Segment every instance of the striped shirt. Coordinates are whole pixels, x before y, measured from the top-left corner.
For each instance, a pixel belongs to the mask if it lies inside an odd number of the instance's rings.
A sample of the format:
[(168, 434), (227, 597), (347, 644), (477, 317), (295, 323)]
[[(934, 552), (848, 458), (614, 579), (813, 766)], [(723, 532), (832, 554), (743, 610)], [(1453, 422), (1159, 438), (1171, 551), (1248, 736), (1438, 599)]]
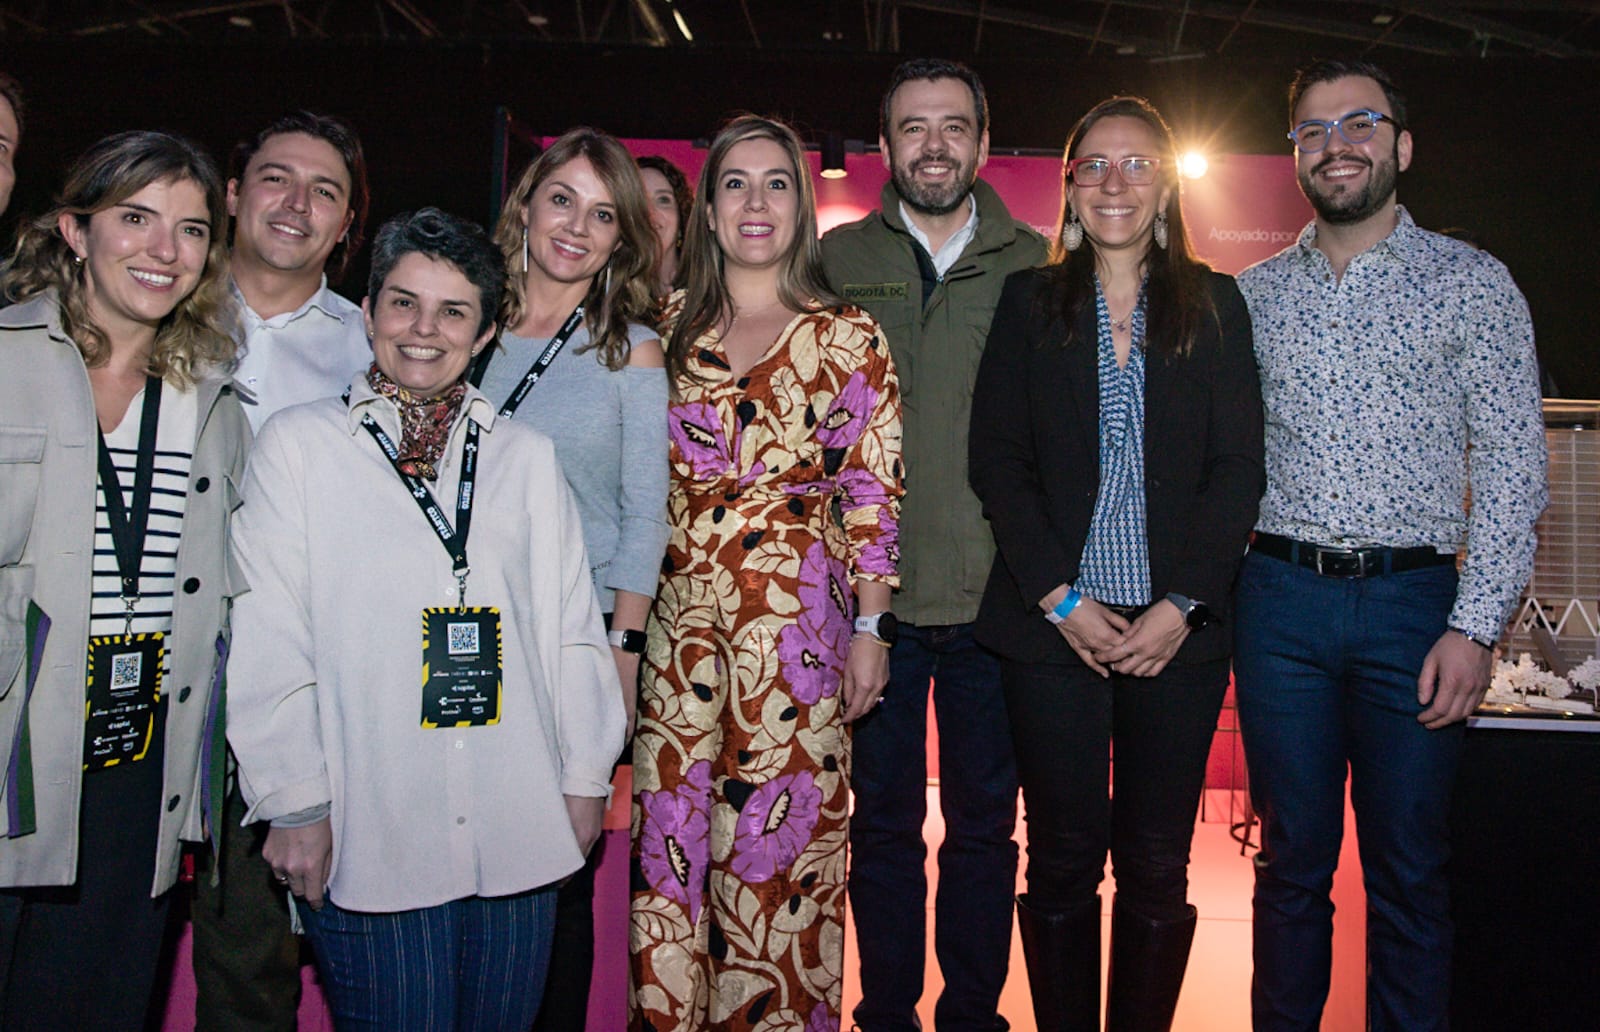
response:
[[(140, 598), (134, 609), (133, 633), (171, 632), (177, 556), (198, 414), (196, 394), (164, 383), (159, 415), (150, 514), (140, 575)], [(126, 608), (122, 596), (121, 579), (105, 503), (105, 485), (97, 480), (97, 494), (90, 631), (92, 638), (124, 633)], [(137, 449), (144, 398), (143, 389), (132, 399), (120, 424), (105, 436), (128, 512), (132, 511)], [(171, 656), (173, 642), (166, 641), (166, 655)]]

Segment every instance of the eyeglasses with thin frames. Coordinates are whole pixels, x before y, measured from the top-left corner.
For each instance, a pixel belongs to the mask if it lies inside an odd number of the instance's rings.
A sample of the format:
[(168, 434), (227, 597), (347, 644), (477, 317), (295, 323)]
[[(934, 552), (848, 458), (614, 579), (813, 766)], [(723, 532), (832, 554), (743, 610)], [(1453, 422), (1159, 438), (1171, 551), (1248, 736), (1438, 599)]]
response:
[(1091, 187), (1100, 185), (1106, 181), (1114, 168), (1125, 184), (1132, 186), (1150, 185), (1156, 181), (1161, 162), (1157, 157), (1129, 156), (1114, 162), (1102, 157), (1082, 157), (1069, 160), (1066, 166), (1068, 176), (1075, 185), (1082, 187)]
[(1368, 109), (1359, 109), (1334, 120), (1309, 119), (1297, 125), (1286, 135), (1302, 153), (1319, 153), (1327, 147), (1335, 130), (1349, 144), (1358, 145), (1372, 139), (1381, 123), (1387, 122), (1393, 125), (1397, 133), (1404, 128), (1391, 116)]

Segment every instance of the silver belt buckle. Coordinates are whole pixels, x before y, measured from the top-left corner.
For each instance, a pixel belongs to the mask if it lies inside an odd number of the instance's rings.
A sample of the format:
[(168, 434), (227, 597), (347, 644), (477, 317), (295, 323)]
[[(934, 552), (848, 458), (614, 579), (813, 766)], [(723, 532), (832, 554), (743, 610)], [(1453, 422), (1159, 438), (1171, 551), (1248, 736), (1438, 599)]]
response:
[[(1336, 549), (1326, 549), (1318, 547), (1316, 551), (1316, 571), (1319, 575), (1332, 576), (1347, 578), (1367, 576), (1365, 563), (1367, 555), (1364, 551), (1357, 549), (1344, 550)], [(1332, 555), (1341, 558), (1354, 558), (1356, 561), (1354, 573), (1347, 570), (1335, 573), (1324, 571), (1324, 557)]]

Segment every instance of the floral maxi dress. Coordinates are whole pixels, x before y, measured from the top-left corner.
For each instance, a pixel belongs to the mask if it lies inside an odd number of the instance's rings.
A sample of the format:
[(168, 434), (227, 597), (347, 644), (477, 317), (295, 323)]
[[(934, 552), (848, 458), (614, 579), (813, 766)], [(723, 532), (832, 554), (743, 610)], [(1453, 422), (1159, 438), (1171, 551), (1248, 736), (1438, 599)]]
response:
[(902, 493), (900, 396), (888, 348), (873, 319), (860, 309), (845, 308), (798, 315), (750, 372), (735, 381), (712, 335), (692, 350), (679, 398), (670, 406), (671, 536), (650, 625), (634, 758), (631, 944), (634, 1028), (656, 1032), (837, 1030), (841, 1004), (849, 752), (840, 688), (854, 608), (852, 577), (896, 583), (898, 499)]

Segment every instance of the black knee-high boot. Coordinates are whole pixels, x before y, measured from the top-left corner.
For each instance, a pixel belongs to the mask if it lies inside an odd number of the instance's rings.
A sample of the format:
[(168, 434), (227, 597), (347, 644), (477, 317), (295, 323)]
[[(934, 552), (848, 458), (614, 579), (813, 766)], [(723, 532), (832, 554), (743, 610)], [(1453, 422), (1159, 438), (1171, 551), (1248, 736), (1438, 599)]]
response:
[(1131, 911), (1114, 898), (1106, 1032), (1170, 1032), (1196, 927), (1197, 911), (1189, 905), (1183, 918), (1157, 921)]
[(1020, 934), (1023, 945), (1038, 1032), (1098, 1032), (1100, 993), (1100, 897), (1066, 912), (1036, 909), (1025, 894), (1016, 898)]

